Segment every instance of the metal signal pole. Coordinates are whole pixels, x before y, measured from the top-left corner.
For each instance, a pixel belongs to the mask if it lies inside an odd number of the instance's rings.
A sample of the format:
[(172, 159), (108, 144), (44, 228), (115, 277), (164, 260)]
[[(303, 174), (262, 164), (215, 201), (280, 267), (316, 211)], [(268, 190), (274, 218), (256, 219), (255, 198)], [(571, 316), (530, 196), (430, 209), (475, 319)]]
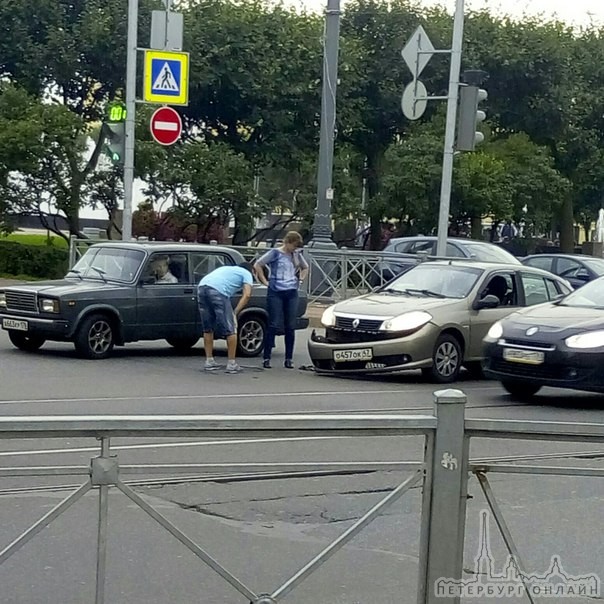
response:
[(442, 174), (438, 229), (436, 256), (446, 256), (446, 243), (448, 232), (454, 156), (455, 150), (455, 140), (457, 113), (460, 79), (464, 24), (464, 0), (456, 0), (456, 6), (454, 20), (451, 54), (449, 86)]

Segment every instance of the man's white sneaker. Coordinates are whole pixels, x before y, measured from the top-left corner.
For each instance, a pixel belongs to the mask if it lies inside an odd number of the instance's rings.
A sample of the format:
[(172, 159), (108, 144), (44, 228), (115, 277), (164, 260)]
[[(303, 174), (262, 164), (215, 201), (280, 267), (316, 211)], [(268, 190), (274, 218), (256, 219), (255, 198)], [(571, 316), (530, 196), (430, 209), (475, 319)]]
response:
[(229, 362), (227, 365), (225, 372), (231, 374), (238, 373), (243, 371), (241, 367), (235, 362)]
[(204, 366), (204, 370), (207, 371), (214, 371), (220, 368), (220, 365), (215, 362), (214, 360), (210, 360), (210, 361), (206, 360)]

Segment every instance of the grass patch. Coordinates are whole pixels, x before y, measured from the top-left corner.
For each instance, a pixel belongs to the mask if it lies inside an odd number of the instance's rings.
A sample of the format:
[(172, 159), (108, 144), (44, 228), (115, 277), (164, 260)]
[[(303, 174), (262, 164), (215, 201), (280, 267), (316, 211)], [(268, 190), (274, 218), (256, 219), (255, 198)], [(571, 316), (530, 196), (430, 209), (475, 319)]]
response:
[(43, 246), (47, 246), (62, 249), (68, 249), (68, 242), (56, 235), (50, 235), (50, 237), (44, 234), (12, 233), (5, 236), (0, 236), (0, 241), (9, 241), (26, 245)]
[(32, 277), (34, 276), (19, 274), (21, 275), (15, 275), (3, 273), (0, 273), (0, 279), (7, 279), (21, 281), (40, 281), (46, 279), (41, 277)]

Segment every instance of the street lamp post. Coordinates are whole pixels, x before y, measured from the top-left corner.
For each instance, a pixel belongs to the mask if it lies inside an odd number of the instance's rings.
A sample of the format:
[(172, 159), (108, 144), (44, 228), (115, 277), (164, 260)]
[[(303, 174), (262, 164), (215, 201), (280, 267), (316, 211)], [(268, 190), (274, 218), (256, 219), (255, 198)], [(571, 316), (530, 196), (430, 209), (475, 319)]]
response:
[(331, 237), (332, 233), (331, 222), (331, 205), (333, 198), (333, 167), (334, 145), (336, 126), (336, 97), (338, 74), (339, 37), (340, 23), (340, 0), (327, 0), (324, 43), (320, 143), (317, 185), (317, 200), (312, 231), (312, 239), (309, 245), (316, 247), (335, 247)]

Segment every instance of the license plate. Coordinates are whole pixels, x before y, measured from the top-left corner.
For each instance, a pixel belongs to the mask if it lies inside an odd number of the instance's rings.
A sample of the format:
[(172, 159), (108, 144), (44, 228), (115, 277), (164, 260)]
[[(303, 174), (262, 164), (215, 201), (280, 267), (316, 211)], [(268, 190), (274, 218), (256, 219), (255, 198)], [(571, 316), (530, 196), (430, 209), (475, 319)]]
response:
[(2, 323), (2, 328), (9, 330), (24, 331), (28, 331), (28, 322), (23, 320), (16, 320), (8, 318), (3, 318)]
[(504, 349), (503, 356), (505, 360), (511, 362), (535, 365), (543, 364), (545, 359), (545, 355), (543, 352), (535, 351), (529, 351), (514, 349)]
[(373, 359), (373, 353), (371, 347), (366, 349), (335, 350), (333, 354), (334, 361), (339, 362), (366, 361)]

